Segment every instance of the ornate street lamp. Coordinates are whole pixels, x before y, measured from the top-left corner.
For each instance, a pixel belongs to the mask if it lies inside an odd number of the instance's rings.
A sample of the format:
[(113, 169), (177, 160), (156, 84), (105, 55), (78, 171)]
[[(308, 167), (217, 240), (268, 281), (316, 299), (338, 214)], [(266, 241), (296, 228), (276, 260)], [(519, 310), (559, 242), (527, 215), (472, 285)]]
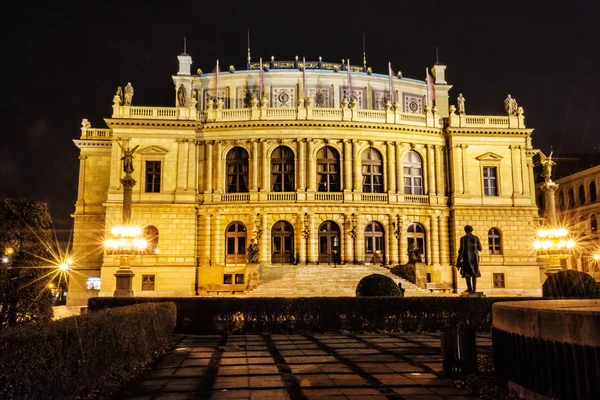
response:
[(559, 185), (551, 180), (552, 168), (556, 163), (552, 159), (552, 153), (547, 157), (540, 151), (540, 157), (543, 168), (542, 176), (546, 179), (541, 188), (545, 195), (544, 225), (537, 231), (537, 238), (534, 242), (534, 248), (546, 267), (546, 276), (562, 270), (561, 264), (561, 260), (571, 257), (575, 246), (575, 241), (571, 236), (567, 228), (558, 225), (557, 221), (556, 212), (555, 194)]
[(116, 226), (111, 229), (111, 235), (105, 242), (106, 253), (110, 255), (116, 255), (120, 256), (120, 263), (119, 268), (115, 274), (116, 280), (116, 289), (114, 293), (114, 297), (133, 297), (132, 280), (134, 276), (130, 266), (130, 261), (131, 257), (144, 252), (147, 247), (148, 243), (142, 234), (141, 228), (131, 224), (132, 189), (136, 183), (131, 174), (134, 171), (133, 166), (133, 155), (138, 146), (136, 146), (132, 149), (126, 148), (119, 142), (118, 143), (124, 154), (122, 158), (125, 175), (121, 182), (124, 188), (123, 195), (123, 203), (122, 226)]

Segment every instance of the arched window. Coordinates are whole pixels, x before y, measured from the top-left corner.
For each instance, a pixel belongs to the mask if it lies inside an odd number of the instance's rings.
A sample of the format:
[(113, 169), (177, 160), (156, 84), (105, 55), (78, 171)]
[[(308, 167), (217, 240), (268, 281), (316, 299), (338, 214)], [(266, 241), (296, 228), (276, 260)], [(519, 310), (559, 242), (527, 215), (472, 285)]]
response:
[(403, 157), (404, 190), (404, 194), (423, 194), (423, 174), (421, 157), (414, 151), (408, 151)]
[(273, 151), (271, 159), (271, 190), (274, 192), (289, 192), (294, 191), (294, 154), (292, 150), (285, 146), (280, 146)]
[(410, 223), (407, 229), (407, 233), (408, 249), (411, 249), (415, 243), (419, 249), (422, 256), (423, 263), (427, 258), (426, 252), (425, 239), (425, 232), (424, 228), (421, 224), (417, 223)]
[(292, 225), (286, 221), (278, 221), (273, 227), (271, 232), (272, 250), (271, 260), (272, 264), (280, 263), (281, 264), (291, 264), (294, 260), (294, 233)]
[(565, 198), (564, 193), (565, 192), (561, 191), (559, 193), (559, 209), (564, 211), (565, 209)]
[(597, 223), (597, 218), (595, 214), (592, 214), (590, 218), (590, 226), (592, 234), (596, 233), (597, 231), (598, 224)]
[(317, 154), (317, 170), (318, 192), (341, 192), (339, 177), (339, 155), (337, 151), (331, 147), (327, 146), (322, 148), (321, 148)]
[(245, 226), (239, 222), (233, 222), (226, 228), (226, 264), (247, 264), (246, 251), (246, 240), (247, 234)]
[(368, 148), (363, 152), (362, 157), (363, 192), (368, 193), (383, 193), (383, 163), (381, 154), (376, 150), (372, 148)]
[(239, 193), (248, 192), (248, 152), (244, 149), (240, 147), (235, 147), (228, 152), (227, 157), (227, 193)]
[(385, 263), (384, 232), (383, 226), (379, 222), (373, 221), (366, 225), (365, 230), (365, 263), (381, 264)]
[(575, 205), (574, 192), (573, 188), (569, 188), (568, 193), (568, 201), (567, 208), (573, 208)]
[(590, 202), (596, 202), (597, 200), (597, 198), (596, 185), (594, 181), (591, 181), (589, 184)]
[(584, 205), (586, 201), (585, 196), (585, 189), (583, 184), (581, 184), (580, 186), (579, 184), (578, 191), (579, 203), (580, 205)]
[(337, 264), (341, 262), (341, 257), (340, 228), (334, 221), (325, 221), (320, 225), (318, 230), (319, 250), (319, 254), (318, 263), (332, 263)]
[(146, 248), (146, 254), (158, 254), (159, 250), (158, 248), (159, 236), (158, 229), (154, 226), (149, 225), (145, 227), (143, 231), (143, 235), (146, 240), (148, 244)]
[(488, 232), (488, 246), (490, 255), (502, 255), (501, 240), (501, 236), (500, 231), (496, 228), (491, 228)]

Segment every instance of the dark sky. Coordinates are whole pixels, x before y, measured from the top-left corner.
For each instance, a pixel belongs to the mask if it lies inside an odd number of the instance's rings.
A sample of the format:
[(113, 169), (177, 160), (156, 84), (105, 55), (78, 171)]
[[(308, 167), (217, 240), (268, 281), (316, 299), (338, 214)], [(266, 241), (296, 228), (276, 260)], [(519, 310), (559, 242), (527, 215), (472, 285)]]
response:
[(448, 66), (445, 77), (454, 87), (451, 92), (452, 104), (460, 91), (466, 99), (467, 114), (504, 114), (503, 100), (509, 92), (524, 107), (527, 126), (534, 128), (533, 147), (560, 152), (591, 152), (600, 147), (600, 137), (592, 119), (600, 113), (600, 31), (596, 1), (427, 1), (423, 0), (357, 1), (249, 1), (197, 0), (160, 2), (140, 1), (66, 1), (48, 2), (13, 2), (14, 11), (4, 13), (2, 24), (1, 96), (0, 196), (23, 197), (49, 201), (56, 227), (69, 230), (77, 192), (78, 150), (71, 140), (79, 138), (81, 118), (88, 118), (94, 127), (106, 127), (102, 119), (110, 116), (115, 89), (131, 81), (135, 89), (134, 105), (173, 105), (172, 75), (177, 73), (177, 55), (182, 52), (184, 35), (187, 39), (187, 51), (193, 58), (193, 69), (213, 70), (217, 57), (223, 68), (233, 63), (239, 70), (245, 67), (247, 29), (250, 29), (253, 60), (262, 58), (291, 59), (296, 55), (312, 60), (338, 61), (349, 57), (353, 64), (361, 64), (363, 32), (366, 36), (367, 60), (375, 72), (386, 74), (388, 60), (407, 77), (424, 79), (424, 69), (435, 62), (435, 50), (438, 46), (440, 62)]

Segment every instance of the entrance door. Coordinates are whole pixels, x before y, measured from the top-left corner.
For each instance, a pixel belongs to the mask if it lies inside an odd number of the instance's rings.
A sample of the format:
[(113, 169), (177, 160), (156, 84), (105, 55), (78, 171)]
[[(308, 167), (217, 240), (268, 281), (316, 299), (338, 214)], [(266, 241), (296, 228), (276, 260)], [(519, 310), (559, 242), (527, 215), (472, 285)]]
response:
[(294, 253), (294, 244), (293, 227), (287, 221), (279, 221), (273, 226), (271, 235), (272, 239), (272, 255), (271, 264), (289, 264), (293, 263)]
[(318, 263), (332, 263), (336, 264), (340, 263), (341, 258), (340, 249), (340, 231), (338, 225), (331, 221), (324, 221), (319, 228), (319, 256)]
[(385, 260), (384, 245), (384, 231), (382, 225), (377, 222), (373, 221), (368, 223), (365, 229), (365, 262), (375, 264), (383, 264)]
[(227, 227), (226, 234), (226, 264), (247, 264), (246, 251), (246, 237), (247, 233), (244, 225), (237, 222), (233, 222)]

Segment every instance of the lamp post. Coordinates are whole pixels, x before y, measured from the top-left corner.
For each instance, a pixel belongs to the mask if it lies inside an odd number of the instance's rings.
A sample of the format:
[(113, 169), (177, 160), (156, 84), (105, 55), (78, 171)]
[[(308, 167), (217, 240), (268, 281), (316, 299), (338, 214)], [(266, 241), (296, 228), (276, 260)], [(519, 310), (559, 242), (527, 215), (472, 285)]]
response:
[(148, 245), (146, 240), (142, 235), (141, 227), (133, 226), (131, 222), (132, 190), (136, 183), (131, 174), (133, 171), (133, 154), (138, 146), (132, 149), (126, 148), (119, 142), (118, 143), (124, 154), (122, 158), (125, 175), (121, 180), (123, 187), (123, 200), (122, 225), (111, 228), (111, 237), (105, 241), (105, 247), (107, 254), (117, 255), (120, 256), (120, 263), (119, 268), (114, 275), (116, 278), (116, 289), (114, 293), (114, 297), (133, 297), (132, 281), (134, 274), (131, 269), (131, 257), (144, 251)]

